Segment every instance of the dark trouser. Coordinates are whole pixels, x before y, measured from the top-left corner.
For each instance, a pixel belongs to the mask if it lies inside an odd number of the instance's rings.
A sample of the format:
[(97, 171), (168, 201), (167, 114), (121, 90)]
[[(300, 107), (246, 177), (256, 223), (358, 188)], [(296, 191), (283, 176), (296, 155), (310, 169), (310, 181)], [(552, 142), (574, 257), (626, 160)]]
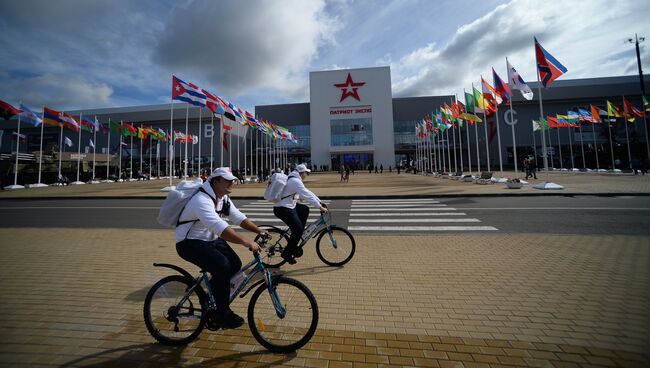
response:
[(295, 208), (291, 209), (284, 207), (274, 207), (274, 215), (280, 219), (290, 228), (291, 232), (287, 247), (288, 253), (293, 253), (297, 247), (305, 227), (309, 213), (309, 207), (298, 203)]
[(218, 312), (224, 315), (230, 311), (229, 305), (230, 287), (230, 278), (240, 270), (242, 266), (241, 260), (238, 256), (231, 248), (228, 243), (221, 239), (210, 241), (205, 241), (194, 239), (187, 239), (176, 244), (176, 250), (180, 257), (187, 261), (196, 265), (211, 274), (210, 284), (215, 298)]

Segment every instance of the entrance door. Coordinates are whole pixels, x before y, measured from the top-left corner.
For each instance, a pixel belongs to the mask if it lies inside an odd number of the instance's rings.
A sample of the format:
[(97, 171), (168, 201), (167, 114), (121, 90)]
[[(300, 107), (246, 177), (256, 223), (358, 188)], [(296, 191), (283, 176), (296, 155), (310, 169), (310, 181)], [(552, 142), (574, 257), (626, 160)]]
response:
[(371, 153), (345, 153), (341, 154), (331, 155), (331, 161), (333, 170), (338, 171), (340, 170), (341, 165), (345, 165), (355, 170), (363, 170), (367, 169), (368, 165), (374, 165), (373, 154)]

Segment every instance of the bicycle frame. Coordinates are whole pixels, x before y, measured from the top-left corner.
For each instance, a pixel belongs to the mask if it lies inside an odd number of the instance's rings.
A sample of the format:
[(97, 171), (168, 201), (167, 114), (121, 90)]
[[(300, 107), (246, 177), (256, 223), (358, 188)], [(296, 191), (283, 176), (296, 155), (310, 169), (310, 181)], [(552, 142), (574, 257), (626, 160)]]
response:
[[(277, 314), (279, 318), (284, 318), (286, 311), (284, 307), (281, 303), (273, 284), (274, 277), (270, 271), (264, 267), (260, 256), (256, 253), (253, 260), (243, 267), (239, 272), (245, 272), (250, 269), (253, 269), (246, 274), (245, 278), (231, 295), (229, 301), (229, 305), (257, 274), (261, 272), (264, 274), (264, 278), (251, 285), (247, 291), (240, 296), (243, 297), (251, 290), (263, 282), (267, 284), (270, 296)], [(175, 307), (177, 311), (188, 300), (191, 293), (203, 283), (207, 291), (209, 304), (208, 309), (212, 310), (216, 310), (216, 301), (212, 290), (209, 281), (208, 273), (205, 271), (201, 271), (200, 275), (194, 279), (195, 281), (192, 287), (189, 288)], [(178, 271), (179, 267), (170, 267)], [(183, 274), (189, 274), (186, 272), (180, 272)]]
[[(311, 233), (307, 234), (307, 235), (303, 240), (301, 237), (301, 241), (297, 247), (303, 247), (309, 240), (313, 238), (324, 230), (327, 231), (329, 237), (332, 243), (334, 248), (337, 248), (336, 241), (332, 235), (330, 230), (331, 214), (328, 212), (327, 220), (323, 213), (321, 213), (319, 218), (314, 222), (308, 226), (314, 224), (315, 226)], [(290, 232), (290, 229), (286, 230)]]

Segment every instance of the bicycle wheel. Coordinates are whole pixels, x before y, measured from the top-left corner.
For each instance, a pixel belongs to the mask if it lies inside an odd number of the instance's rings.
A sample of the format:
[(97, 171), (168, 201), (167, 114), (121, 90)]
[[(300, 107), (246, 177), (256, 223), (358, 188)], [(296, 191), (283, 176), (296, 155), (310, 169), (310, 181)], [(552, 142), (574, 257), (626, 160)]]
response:
[(275, 227), (266, 227), (263, 229), (271, 235), (271, 239), (268, 241), (266, 249), (261, 254), (263, 263), (265, 267), (274, 268), (278, 268), (287, 262), (281, 257), (281, 252), (285, 249), (288, 244), (289, 237), (287, 236), (285, 231)]
[[(315, 298), (310, 290), (302, 283), (294, 279), (283, 277), (274, 278), (272, 292), (269, 292), (268, 285), (265, 283), (255, 290), (249, 303), (247, 317), (250, 330), (257, 341), (270, 351), (284, 353), (295, 351), (305, 345), (311, 338), (315, 332), (319, 317), (318, 307)], [(281, 319), (276, 312), (272, 298), (276, 298), (285, 310), (285, 314)]]
[(144, 321), (149, 332), (155, 339), (164, 344), (171, 345), (185, 345), (194, 340), (200, 333), (204, 327), (207, 319), (207, 297), (201, 288), (196, 288), (188, 297), (186, 301), (179, 305), (181, 299), (185, 296), (188, 289), (193, 286), (194, 281), (179, 275), (172, 275), (164, 278), (157, 282), (149, 291), (145, 299), (144, 308)]
[[(350, 232), (338, 226), (330, 226), (331, 238), (330, 238), (328, 230), (322, 230), (317, 239), (316, 246), (317, 256), (326, 264), (332, 266), (340, 266), (345, 264), (351, 260), (355, 252), (356, 244), (354, 239)], [(331, 239), (335, 239), (336, 246), (335, 246)]]

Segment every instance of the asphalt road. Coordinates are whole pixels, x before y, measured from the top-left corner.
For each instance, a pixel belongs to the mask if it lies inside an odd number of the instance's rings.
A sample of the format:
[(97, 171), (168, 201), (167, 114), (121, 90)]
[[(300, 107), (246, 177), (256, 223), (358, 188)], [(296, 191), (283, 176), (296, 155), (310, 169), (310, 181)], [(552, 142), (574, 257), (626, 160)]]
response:
[[(644, 196), (605, 197), (591, 196), (546, 196), (542, 197), (492, 197), (436, 198), (420, 200), (334, 200), (329, 204), (336, 224), (353, 229), (353, 233), (391, 234), (400, 233), (450, 233), (464, 231), (500, 233), (607, 234), (650, 235), (650, 197)], [(155, 221), (162, 199), (65, 199), (61, 200), (0, 200), (0, 227), (9, 228), (39, 227), (74, 228), (163, 228)], [(241, 200), (234, 203), (258, 223), (270, 223), (275, 225), (270, 205), (262, 201)], [(311, 221), (317, 215), (312, 211)]]

